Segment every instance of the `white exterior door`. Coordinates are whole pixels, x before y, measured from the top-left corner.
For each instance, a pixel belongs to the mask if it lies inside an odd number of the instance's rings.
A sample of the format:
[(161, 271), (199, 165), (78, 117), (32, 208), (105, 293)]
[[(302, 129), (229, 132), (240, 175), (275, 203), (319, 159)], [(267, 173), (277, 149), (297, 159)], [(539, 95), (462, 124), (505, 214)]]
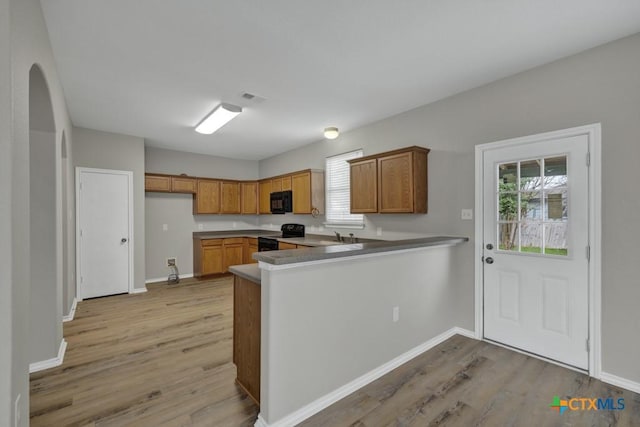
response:
[(589, 335), (589, 272), (588, 247), (589, 213), (588, 135), (581, 135), (521, 144), (509, 145), (483, 151), (483, 186), (484, 334), (485, 338), (579, 368), (587, 370), (589, 365), (588, 339)]
[(78, 298), (82, 299), (129, 292), (132, 278), (132, 267), (131, 262), (132, 246), (130, 240), (132, 211), (131, 194), (132, 172), (81, 168), (77, 168), (76, 174), (77, 212), (77, 242), (78, 260), (77, 264)]

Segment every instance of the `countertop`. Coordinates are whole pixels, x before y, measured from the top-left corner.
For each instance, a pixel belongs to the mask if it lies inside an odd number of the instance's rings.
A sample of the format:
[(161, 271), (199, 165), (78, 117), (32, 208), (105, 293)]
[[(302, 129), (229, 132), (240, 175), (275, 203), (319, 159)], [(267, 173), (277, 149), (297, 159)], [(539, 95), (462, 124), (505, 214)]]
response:
[(251, 229), (246, 230), (235, 230), (213, 231), (209, 231), (193, 232), (193, 239), (218, 239), (222, 238), (245, 237), (251, 238), (266, 237), (276, 237), (281, 236), (281, 232), (277, 230)]
[(261, 282), (261, 274), (258, 264), (249, 264), (230, 266), (229, 270), (231, 273), (255, 283), (260, 284)]
[[(437, 236), (423, 238), (389, 241), (374, 241), (365, 243), (349, 244), (334, 244), (329, 246), (325, 245), (311, 248), (304, 248), (274, 251), (269, 251), (254, 253), (253, 258), (261, 262), (276, 265), (281, 265), (308, 262), (376, 253), (387, 252), (425, 247), (446, 246), (454, 246), (468, 241), (468, 237)], [(294, 239), (282, 239), (285, 241)]]
[[(215, 239), (241, 237), (253, 238), (264, 237), (274, 238), (280, 242), (313, 247), (321, 246), (342, 245), (348, 244), (335, 241), (334, 235), (322, 235), (308, 234), (304, 237), (288, 238), (284, 238), (280, 237), (282, 233), (276, 230), (266, 230), (255, 229), (251, 230), (236, 230), (214, 231), (193, 232), (193, 239), (199, 240), (208, 239)], [(357, 238), (358, 243), (380, 242), (380, 240)], [(346, 237), (347, 242), (350, 237)]]

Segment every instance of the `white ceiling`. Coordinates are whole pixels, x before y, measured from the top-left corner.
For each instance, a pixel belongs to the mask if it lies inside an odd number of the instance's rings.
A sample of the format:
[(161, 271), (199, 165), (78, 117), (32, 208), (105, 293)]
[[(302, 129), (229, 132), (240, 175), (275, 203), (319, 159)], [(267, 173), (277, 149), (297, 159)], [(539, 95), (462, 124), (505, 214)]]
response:
[[(41, 0), (57, 65), (72, 120), (76, 126), (145, 137), (146, 145), (234, 158), (262, 159), (321, 139), (322, 128), (334, 125), (345, 131), (640, 31), (640, 1), (636, 0), (278, 0)], [(192, 128), (221, 101), (242, 106), (246, 111), (213, 135), (199, 135)], [(264, 98), (262, 102), (250, 102), (240, 97), (246, 91)]]

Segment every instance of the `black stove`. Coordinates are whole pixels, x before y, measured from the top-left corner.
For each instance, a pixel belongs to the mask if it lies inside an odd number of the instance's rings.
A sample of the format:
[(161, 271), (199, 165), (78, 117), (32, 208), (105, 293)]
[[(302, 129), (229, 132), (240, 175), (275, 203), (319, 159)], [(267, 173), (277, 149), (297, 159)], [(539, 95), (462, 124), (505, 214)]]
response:
[[(282, 233), (281, 238), (296, 238), (305, 236), (305, 226), (302, 224), (282, 224), (281, 229)], [(258, 251), (266, 251), (277, 250), (279, 249), (278, 240), (275, 238), (262, 237), (258, 237)]]

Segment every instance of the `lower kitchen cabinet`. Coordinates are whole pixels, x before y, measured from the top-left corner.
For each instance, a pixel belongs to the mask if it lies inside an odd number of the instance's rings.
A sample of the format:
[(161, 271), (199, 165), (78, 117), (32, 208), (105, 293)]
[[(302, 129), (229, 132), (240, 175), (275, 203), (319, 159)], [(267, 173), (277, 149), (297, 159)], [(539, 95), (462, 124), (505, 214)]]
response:
[(194, 276), (199, 277), (216, 274), (227, 273), (229, 266), (244, 264), (244, 238), (228, 238), (226, 239), (194, 239)]
[(258, 242), (256, 238), (245, 238), (244, 255), (244, 264), (257, 263), (252, 257), (254, 253), (258, 252)]
[(295, 249), (297, 248), (297, 245), (288, 243), (280, 242), (278, 245), (278, 249), (280, 250)]
[(261, 285), (236, 275), (234, 279), (234, 306), (233, 311), (234, 315), (233, 336), (233, 361), (237, 368), (236, 382), (259, 406), (260, 400), (260, 365), (261, 311)]

